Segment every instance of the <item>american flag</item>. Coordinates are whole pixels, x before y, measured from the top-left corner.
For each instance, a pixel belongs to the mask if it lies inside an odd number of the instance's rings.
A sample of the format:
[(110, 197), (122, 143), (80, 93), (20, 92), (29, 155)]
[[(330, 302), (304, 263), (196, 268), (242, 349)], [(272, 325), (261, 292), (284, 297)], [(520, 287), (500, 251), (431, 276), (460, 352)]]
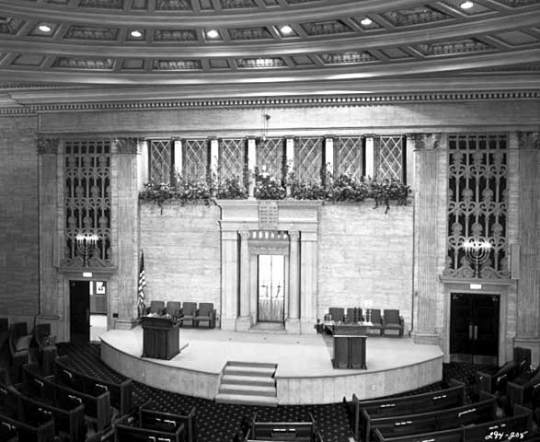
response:
[(146, 285), (145, 273), (144, 262), (144, 254), (142, 251), (141, 255), (138, 288), (137, 302), (138, 314), (139, 317), (143, 315), (145, 310), (145, 296), (144, 289)]

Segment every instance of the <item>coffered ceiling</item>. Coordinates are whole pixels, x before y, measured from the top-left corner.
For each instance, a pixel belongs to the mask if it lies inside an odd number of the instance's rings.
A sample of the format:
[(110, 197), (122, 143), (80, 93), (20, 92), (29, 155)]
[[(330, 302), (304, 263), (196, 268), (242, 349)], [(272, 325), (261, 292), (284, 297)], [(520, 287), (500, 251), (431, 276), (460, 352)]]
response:
[(415, 0), (28, 0), (0, 0), (0, 91), (49, 88), (60, 90), (99, 91), (110, 96), (136, 93), (139, 98), (169, 91), (172, 97), (207, 97), (281, 95), (359, 94), (408, 92), (513, 91), (538, 91), (540, 84), (540, 0), (476, 0), (468, 10), (461, 7), (462, 0), (427, 1)]

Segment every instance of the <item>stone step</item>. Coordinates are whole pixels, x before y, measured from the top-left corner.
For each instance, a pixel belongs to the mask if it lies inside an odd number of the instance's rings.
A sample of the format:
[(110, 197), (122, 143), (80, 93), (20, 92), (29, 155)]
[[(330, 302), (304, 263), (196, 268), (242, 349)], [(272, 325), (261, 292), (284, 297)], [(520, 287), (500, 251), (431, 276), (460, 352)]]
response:
[(219, 403), (236, 404), (249, 405), (270, 406), (277, 407), (277, 397), (263, 396), (247, 395), (225, 394), (220, 393), (215, 397), (215, 401)]
[(224, 374), (221, 380), (221, 384), (234, 384), (249, 385), (270, 386), (275, 387), (275, 381), (273, 377), (253, 376), (240, 375), (232, 374)]
[(228, 394), (247, 395), (268, 396), (272, 397), (276, 397), (276, 390), (275, 386), (246, 385), (228, 384), (221, 384), (219, 389), (219, 393)]
[(271, 377), (275, 374), (276, 369), (275, 365), (245, 365), (231, 364), (229, 363), (224, 370), (224, 374), (228, 375), (253, 376)]

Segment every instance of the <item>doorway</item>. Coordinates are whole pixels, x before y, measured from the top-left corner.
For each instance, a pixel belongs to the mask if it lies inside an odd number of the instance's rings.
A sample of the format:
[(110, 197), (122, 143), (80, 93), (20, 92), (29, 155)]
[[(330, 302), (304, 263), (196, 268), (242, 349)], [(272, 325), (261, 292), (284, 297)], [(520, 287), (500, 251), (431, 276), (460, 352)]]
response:
[(71, 280), (69, 284), (70, 290), (70, 342), (73, 343), (84, 344), (89, 342), (90, 338), (90, 281), (81, 281)]
[(498, 364), (499, 321), (500, 295), (463, 293), (451, 293), (450, 343), (450, 361), (455, 362), (466, 362), (478, 364)]
[(258, 255), (258, 289), (257, 293), (258, 299), (257, 320), (260, 322), (265, 322), (284, 323), (284, 303), (285, 297), (284, 293), (285, 287), (285, 255)]

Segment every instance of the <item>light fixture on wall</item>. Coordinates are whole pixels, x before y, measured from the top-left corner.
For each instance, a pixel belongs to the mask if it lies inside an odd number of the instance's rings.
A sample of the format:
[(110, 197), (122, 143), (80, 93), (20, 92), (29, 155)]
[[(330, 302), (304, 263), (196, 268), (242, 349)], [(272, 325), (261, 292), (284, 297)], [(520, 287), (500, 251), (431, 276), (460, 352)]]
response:
[(462, 245), (465, 251), (465, 254), (474, 271), (474, 277), (481, 278), (481, 272), (482, 266), (486, 263), (489, 258), (491, 249), (491, 244), (483, 239), (471, 238)]
[(268, 133), (269, 121), (271, 119), (271, 115), (268, 112), (266, 106), (266, 98), (261, 112), (262, 138), (262, 142), (266, 141), (267, 133)]
[(97, 234), (91, 234), (79, 233), (76, 237), (77, 248), (82, 256), (83, 260), (83, 266), (88, 268), (89, 259), (97, 245), (99, 238)]

